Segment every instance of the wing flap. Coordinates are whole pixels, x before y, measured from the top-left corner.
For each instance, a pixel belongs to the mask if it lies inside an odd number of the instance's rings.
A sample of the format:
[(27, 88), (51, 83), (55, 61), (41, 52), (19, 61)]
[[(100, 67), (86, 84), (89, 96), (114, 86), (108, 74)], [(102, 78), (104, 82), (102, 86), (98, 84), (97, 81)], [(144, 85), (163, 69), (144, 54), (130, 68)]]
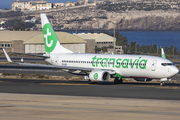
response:
[(49, 58), (49, 56), (42, 55), (36, 54), (23, 53), (13, 52), (12, 53), (25, 55), (34, 56), (46, 58)]
[(17, 63), (17, 64), (25, 66), (33, 66), (46, 67), (60, 69), (65, 69), (73, 71), (78, 70), (87, 71), (91, 71), (93, 70), (89, 68), (75, 67), (64, 66), (58, 65), (52, 65), (38, 64), (24, 63)]

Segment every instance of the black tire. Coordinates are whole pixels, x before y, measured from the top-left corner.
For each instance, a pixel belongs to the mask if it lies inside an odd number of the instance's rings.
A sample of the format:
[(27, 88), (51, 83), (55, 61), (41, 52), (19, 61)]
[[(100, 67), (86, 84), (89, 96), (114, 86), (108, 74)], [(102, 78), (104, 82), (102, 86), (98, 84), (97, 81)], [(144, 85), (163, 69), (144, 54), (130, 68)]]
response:
[(123, 82), (123, 80), (121, 78), (119, 81), (119, 78), (115, 78), (114, 80), (114, 84), (122, 84)]
[(93, 84), (93, 83), (89, 78), (88, 82), (89, 84)]
[(97, 84), (97, 82), (92, 82), (89, 78), (88, 83), (91, 84)]
[(161, 86), (165, 86), (165, 82), (161, 82), (160, 84)]

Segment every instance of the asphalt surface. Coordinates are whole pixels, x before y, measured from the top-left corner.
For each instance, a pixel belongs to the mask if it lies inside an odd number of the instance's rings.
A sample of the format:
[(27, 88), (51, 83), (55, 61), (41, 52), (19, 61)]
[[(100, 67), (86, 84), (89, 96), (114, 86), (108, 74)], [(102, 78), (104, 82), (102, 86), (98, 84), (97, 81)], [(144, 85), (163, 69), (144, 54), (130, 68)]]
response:
[(136, 83), (138, 82), (130, 83), (126, 83), (117, 85), (112, 82), (93, 84), (94, 85), (89, 85), (87, 81), (76, 81), (46, 80), (38, 80), (18, 79), (5, 79), (1, 78), (0, 81), (0, 93), (8, 93), (29, 94), (39, 94), (54, 95), (58, 95), (79, 96), (86, 96), (103, 97), (124, 98), (131, 98), (146, 99), (150, 99), (171, 100), (180, 100), (180, 84), (176, 84), (170, 83), (166, 85), (168, 86), (160, 86), (159, 83)]
[(0, 64), (0, 73), (10, 73), (25, 74), (34, 74), (38, 73), (43, 75), (56, 76), (62, 76), (66, 75), (73, 76), (73, 75), (66, 72), (64, 72), (59, 69), (55, 69), (47, 67), (43, 67), (27, 66), (23, 66), (11, 64)]
[[(112, 82), (102, 83), (101, 82), (95, 85), (89, 85), (87, 81), (78, 81), (46, 80), (39, 80), (17, 79), (5, 79), (1, 78), (0, 81), (0, 93), (8, 93), (29, 94), (36, 94), (57, 95), (82, 96), (106, 97), (125, 98), (151, 99), (172, 100), (180, 100), (180, 84), (168, 83), (164, 86), (160, 86), (159, 83), (142, 83), (134, 82), (128, 83), (130, 82), (124, 82), (126, 83), (120, 85), (116, 85)], [(51, 68), (24, 66), (22, 66), (9, 64), (5, 64), (7, 65), (0, 65), (0, 73), (6, 72), (11, 73), (18, 73), (33, 74), (37, 73), (49, 75), (55, 75), (59, 76), (68, 75), (73, 75), (59, 70), (55, 70)], [(180, 73), (173, 78), (173, 79), (177, 80), (180, 79)]]

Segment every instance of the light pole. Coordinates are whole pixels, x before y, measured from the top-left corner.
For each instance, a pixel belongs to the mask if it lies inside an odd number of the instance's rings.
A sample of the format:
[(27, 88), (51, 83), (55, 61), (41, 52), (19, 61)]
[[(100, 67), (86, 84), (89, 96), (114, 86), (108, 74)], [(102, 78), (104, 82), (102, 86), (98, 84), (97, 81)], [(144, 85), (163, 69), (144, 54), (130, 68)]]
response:
[(115, 23), (113, 23), (114, 27), (114, 39), (115, 37)]
[(78, 21), (76, 21), (76, 35), (77, 33), (77, 25)]

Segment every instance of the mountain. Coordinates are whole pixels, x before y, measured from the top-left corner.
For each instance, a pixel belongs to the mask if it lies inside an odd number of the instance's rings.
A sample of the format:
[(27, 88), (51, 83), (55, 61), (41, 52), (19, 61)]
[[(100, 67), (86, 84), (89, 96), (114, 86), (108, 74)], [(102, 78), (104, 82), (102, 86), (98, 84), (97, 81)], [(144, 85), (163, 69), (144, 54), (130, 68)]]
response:
[[(14, 16), (14, 18), (16, 17), (20, 17), (23, 19), (28, 18), (32, 18), (31, 16), (38, 20), (39, 19), (39, 14), (43, 12), (47, 14), (51, 22), (55, 28), (75, 29), (77, 24), (78, 29), (84, 29), (82, 30), (89, 29), (105, 29), (107, 30), (117, 28), (115, 29), (124, 30), (180, 30), (180, 10), (179, 5), (180, 7), (178, 0), (163, 0), (159, 1), (151, 0), (141, 0), (143, 1), (138, 1), (134, 2), (132, 1), (116, 3), (117, 4), (105, 4), (94, 6), (91, 5), (87, 6), (65, 7), (67, 8), (56, 9), (41, 11), (26, 11), (22, 13), (23, 14), (18, 13), (19, 16)], [(8, 13), (4, 13), (4, 14), (0, 16), (0, 21), (4, 19), (13, 19), (13, 17), (9, 18)]]

